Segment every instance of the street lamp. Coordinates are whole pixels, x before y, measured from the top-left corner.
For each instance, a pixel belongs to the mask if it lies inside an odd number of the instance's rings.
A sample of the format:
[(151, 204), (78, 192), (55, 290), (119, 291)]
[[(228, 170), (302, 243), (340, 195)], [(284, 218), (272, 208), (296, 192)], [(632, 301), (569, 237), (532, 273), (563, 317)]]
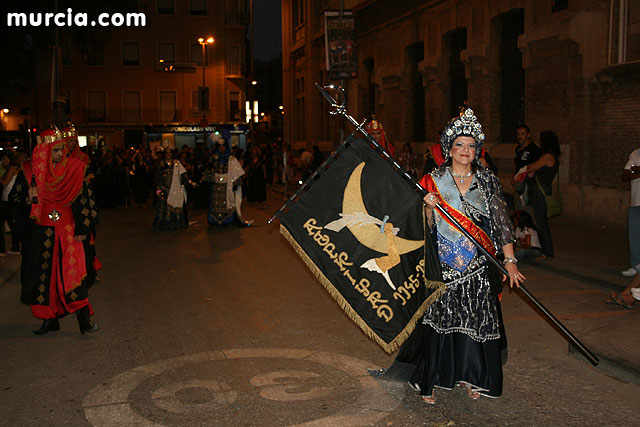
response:
[(214, 38), (210, 36), (206, 38), (206, 39), (202, 37), (198, 38), (198, 42), (202, 45), (202, 85), (199, 90), (198, 95), (199, 107), (203, 114), (201, 125), (203, 129), (203, 143), (206, 147), (207, 144), (206, 135), (207, 118), (206, 120), (206, 111), (208, 110), (209, 102), (209, 95), (207, 86), (206, 88), (205, 77), (206, 45), (214, 43)]

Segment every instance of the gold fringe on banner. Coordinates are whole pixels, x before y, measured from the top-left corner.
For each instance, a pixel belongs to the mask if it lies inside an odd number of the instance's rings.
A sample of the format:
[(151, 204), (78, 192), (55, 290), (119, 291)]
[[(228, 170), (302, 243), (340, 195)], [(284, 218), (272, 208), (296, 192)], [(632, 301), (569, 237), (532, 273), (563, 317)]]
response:
[(351, 320), (362, 329), (364, 333), (372, 339), (388, 353), (391, 353), (398, 349), (413, 331), (418, 321), (423, 315), (427, 308), (439, 297), (446, 291), (446, 285), (442, 282), (430, 281), (426, 280), (425, 286), (429, 288), (436, 288), (436, 290), (426, 299), (415, 313), (402, 331), (389, 343), (381, 339), (363, 320), (359, 315), (351, 306), (344, 297), (326, 277), (283, 225), (281, 223), (280, 231), (303, 261)]

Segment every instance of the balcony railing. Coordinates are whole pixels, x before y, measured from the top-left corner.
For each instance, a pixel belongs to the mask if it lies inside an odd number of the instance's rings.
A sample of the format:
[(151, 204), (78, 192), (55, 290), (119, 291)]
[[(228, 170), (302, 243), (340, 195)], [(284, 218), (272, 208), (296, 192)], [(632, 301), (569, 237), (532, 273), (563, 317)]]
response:
[(181, 122), (183, 119), (183, 111), (179, 109), (123, 109), (109, 109), (101, 110), (97, 109), (81, 108), (81, 117), (82, 123), (120, 123), (143, 124), (153, 123), (176, 122)]
[(248, 18), (246, 14), (241, 12), (227, 12), (225, 16), (226, 18), (225, 23), (228, 25), (248, 25)]

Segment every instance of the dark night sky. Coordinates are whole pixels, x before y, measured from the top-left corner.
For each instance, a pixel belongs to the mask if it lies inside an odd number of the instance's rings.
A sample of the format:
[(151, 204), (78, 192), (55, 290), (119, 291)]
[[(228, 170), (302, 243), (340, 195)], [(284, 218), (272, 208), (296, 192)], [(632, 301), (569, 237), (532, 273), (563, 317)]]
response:
[(281, 0), (253, 0), (254, 34), (254, 59), (266, 61), (277, 58), (281, 55)]

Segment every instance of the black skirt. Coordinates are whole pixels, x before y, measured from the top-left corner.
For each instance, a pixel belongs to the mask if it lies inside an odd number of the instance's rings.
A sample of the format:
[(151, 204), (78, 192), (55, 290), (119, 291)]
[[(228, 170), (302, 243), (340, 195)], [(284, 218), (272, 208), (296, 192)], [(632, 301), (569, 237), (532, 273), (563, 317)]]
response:
[(502, 394), (502, 383), (503, 379), (499, 340), (488, 340), (484, 342), (479, 342), (472, 339), (467, 334), (457, 333), (440, 334), (427, 325), (422, 325), (420, 334), (423, 334), (422, 345), (413, 356), (419, 358), (409, 382), (413, 387), (419, 390), (421, 395), (431, 396), (435, 386), (447, 389), (451, 389), (459, 383), (469, 383), (476, 390), (487, 396), (498, 397)]

